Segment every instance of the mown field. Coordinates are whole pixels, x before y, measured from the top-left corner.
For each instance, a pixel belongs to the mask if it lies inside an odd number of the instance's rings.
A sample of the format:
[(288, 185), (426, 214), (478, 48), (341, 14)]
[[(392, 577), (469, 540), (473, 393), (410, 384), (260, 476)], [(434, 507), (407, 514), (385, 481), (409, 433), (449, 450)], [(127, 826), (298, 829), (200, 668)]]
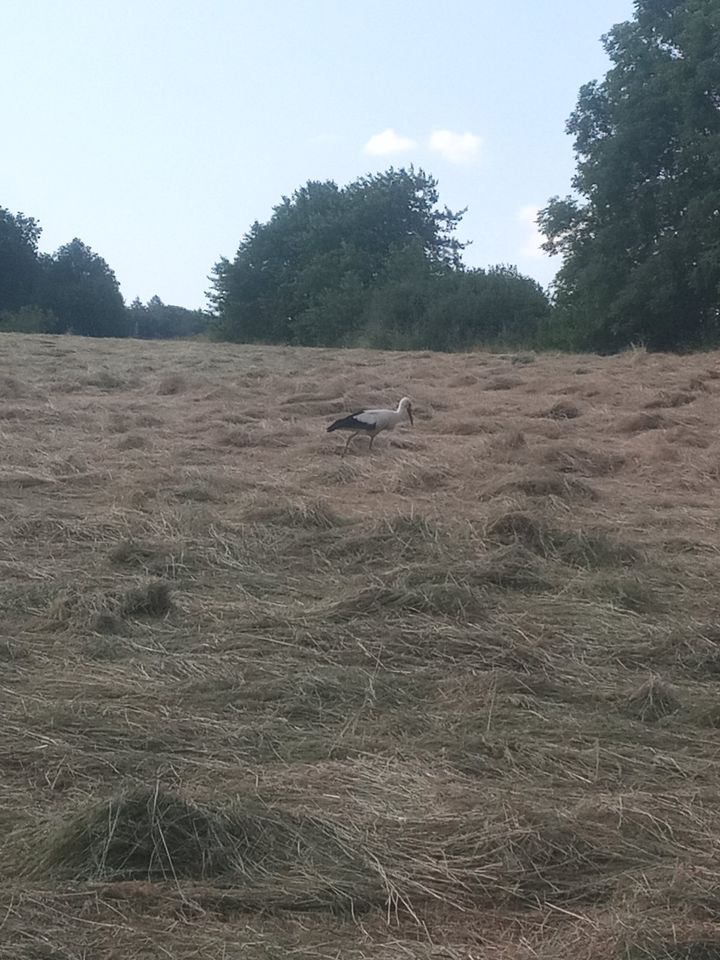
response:
[[(15, 960), (262, 958), (481, 960), (717, 960), (720, 956), (720, 354), (675, 357), (632, 351), (616, 357), (398, 354), (0, 335), (0, 957)], [(356, 444), (342, 461), (343, 436), (324, 432), (331, 420), (362, 405), (394, 405), (405, 393), (414, 399), (415, 427)]]

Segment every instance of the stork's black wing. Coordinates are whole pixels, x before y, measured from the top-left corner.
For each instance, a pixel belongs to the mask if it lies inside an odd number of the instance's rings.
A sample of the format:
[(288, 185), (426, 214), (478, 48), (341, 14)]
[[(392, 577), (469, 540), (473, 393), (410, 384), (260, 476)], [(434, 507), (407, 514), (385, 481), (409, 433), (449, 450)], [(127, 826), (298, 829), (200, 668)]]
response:
[(357, 411), (357, 412), (336, 421), (327, 428), (327, 432), (332, 432), (338, 430), (364, 431), (373, 432), (376, 425), (374, 419), (364, 419), (369, 416), (363, 411)]

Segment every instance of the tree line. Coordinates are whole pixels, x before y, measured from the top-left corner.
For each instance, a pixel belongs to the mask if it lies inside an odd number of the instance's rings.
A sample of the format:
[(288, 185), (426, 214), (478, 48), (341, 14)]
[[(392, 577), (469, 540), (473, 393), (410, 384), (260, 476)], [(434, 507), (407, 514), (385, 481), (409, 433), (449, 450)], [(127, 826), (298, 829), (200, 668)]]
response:
[(156, 295), (144, 306), (137, 298), (128, 309), (123, 299), (117, 279), (105, 260), (79, 239), (75, 238), (50, 255), (38, 253), (41, 227), (34, 218), (0, 207), (0, 331), (15, 331), (31, 333), (70, 333), (98, 337), (134, 337), (149, 338), (188, 336), (207, 331), (209, 317), (205, 312), (164, 304)]
[(391, 169), (383, 173), (359, 178), (342, 189), (333, 182), (310, 182), (276, 206), (268, 223), (255, 223), (244, 238), (233, 261), (222, 259), (214, 268), (211, 298), (216, 319), (213, 330), (219, 338), (238, 341), (334, 346), (364, 346), (403, 349), (460, 350), (476, 344), (528, 342), (549, 318), (550, 309), (547, 295), (536, 281), (520, 275), (514, 267), (497, 266), (486, 270), (464, 268), (461, 258), (463, 244), (453, 235), (464, 213), (438, 208), (437, 182), (422, 171)]
[(218, 335), (229, 339), (459, 350), (477, 343), (615, 351), (635, 342), (656, 349), (685, 349), (720, 344), (720, 0), (635, 0), (635, 17), (614, 27), (602, 40), (612, 65), (603, 81), (584, 85), (566, 129), (574, 138), (576, 169), (570, 196), (552, 198), (538, 217), (546, 251), (563, 259), (548, 298), (538, 285), (509, 266), (470, 271), (461, 264), (462, 245), (453, 236), (463, 214), (437, 209), (437, 183), (420, 171), (394, 171), (358, 180), (341, 190), (334, 183), (310, 183), (276, 207), (268, 224), (253, 224), (232, 261), (222, 260), (215, 267), (212, 296)]
[(158, 298), (126, 308), (108, 264), (77, 239), (50, 256), (37, 255), (38, 226), (33, 219), (0, 208), (0, 330), (23, 326), (96, 335), (175, 336), (207, 331), (217, 339), (245, 342), (445, 350), (492, 344), (611, 351), (639, 342), (653, 349), (685, 349), (720, 344), (720, 0), (636, 0), (633, 19), (617, 25), (602, 39), (612, 65), (603, 80), (583, 85), (566, 129), (574, 138), (576, 170), (568, 197), (553, 197), (538, 217), (546, 251), (561, 256), (561, 266), (549, 292), (508, 264), (473, 270), (462, 263), (464, 245), (455, 234), (464, 214), (440, 206), (437, 180), (418, 169), (392, 169), (346, 184), (310, 181), (277, 204), (267, 222), (252, 224), (232, 259), (220, 258), (211, 273), (210, 315), (165, 305)]

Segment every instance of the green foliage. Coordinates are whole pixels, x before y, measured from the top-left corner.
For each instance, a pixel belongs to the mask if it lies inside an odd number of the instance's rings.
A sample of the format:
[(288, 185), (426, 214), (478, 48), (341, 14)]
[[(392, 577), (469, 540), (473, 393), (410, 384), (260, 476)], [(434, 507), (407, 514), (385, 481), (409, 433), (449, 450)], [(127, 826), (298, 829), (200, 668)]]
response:
[(0, 310), (12, 311), (34, 302), (37, 294), (41, 271), (37, 253), (37, 245), (41, 230), (35, 220), (18, 213), (14, 215), (4, 208), (0, 207)]
[(79, 335), (124, 337), (128, 335), (128, 323), (124, 304), (115, 275), (104, 260), (77, 238), (62, 247), (51, 257), (44, 259), (42, 304), (57, 316), (57, 332), (68, 331)]
[(463, 214), (438, 208), (437, 182), (432, 178), (411, 168), (360, 178), (342, 189), (332, 182), (310, 182), (276, 207), (267, 224), (255, 223), (242, 242), (234, 261), (222, 260), (215, 267), (211, 297), (218, 315), (213, 332), (219, 338), (243, 341), (319, 345), (350, 345), (356, 343), (395, 348), (459, 349), (478, 342), (533, 340), (539, 322), (548, 314), (547, 298), (539, 286), (510, 268), (465, 271), (459, 259), (464, 245), (452, 236)]
[(62, 247), (51, 256), (40, 255), (37, 250), (41, 229), (36, 221), (19, 213), (14, 215), (0, 206), (0, 331), (74, 333), (95, 336), (126, 336), (128, 327), (125, 308), (116, 278), (104, 260), (78, 239)]
[(485, 270), (444, 269), (440, 271), (422, 270), (421, 263), (412, 269), (405, 256), (393, 258), (383, 282), (374, 289), (367, 309), (364, 342), (370, 346), (399, 349), (461, 350), (478, 344), (535, 345), (542, 325), (548, 319), (549, 306), (546, 294), (536, 282), (519, 274), (514, 267), (498, 266)]
[(36, 306), (24, 306), (14, 310), (6, 310), (0, 311), (0, 332), (41, 333), (53, 332), (57, 327), (57, 319), (54, 314)]
[(129, 331), (131, 336), (144, 339), (161, 339), (184, 338), (206, 333), (210, 319), (209, 315), (200, 310), (191, 310), (178, 306), (165, 304), (158, 296), (153, 296), (145, 306), (137, 297), (128, 310)]
[(617, 25), (603, 40), (613, 65), (603, 81), (584, 85), (567, 129), (575, 138), (577, 171), (572, 184), (579, 197), (553, 198), (539, 217), (548, 252), (562, 254), (564, 261), (556, 282), (557, 334), (570, 336), (578, 344), (614, 350), (635, 341), (661, 350), (717, 342), (720, 332), (720, 9), (716, 0), (637, 0), (634, 20)]

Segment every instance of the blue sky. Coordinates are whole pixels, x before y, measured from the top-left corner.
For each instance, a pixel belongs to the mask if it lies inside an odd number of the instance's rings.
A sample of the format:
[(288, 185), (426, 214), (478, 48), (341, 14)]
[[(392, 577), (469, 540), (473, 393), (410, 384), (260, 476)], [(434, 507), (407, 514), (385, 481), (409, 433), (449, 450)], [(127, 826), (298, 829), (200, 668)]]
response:
[(573, 169), (572, 142), (563, 130), (581, 84), (604, 74), (608, 65), (598, 38), (615, 23), (632, 17), (632, 0), (364, 0), (359, 4), (336, 0), (114, 0), (2, 0), (0, 14), (3, 53), (0, 62), (0, 205), (36, 217), (44, 228), (40, 248), (50, 252), (77, 235), (110, 263), (127, 300), (158, 294), (165, 302), (202, 307), (212, 265), (223, 255), (231, 257), (252, 221), (269, 219), (273, 205), (309, 179), (332, 179), (342, 184), (366, 173), (414, 163), (438, 178), (441, 202), (454, 209), (468, 207), (459, 235), (473, 241), (464, 258), (472, 266), (511, 262), (546, 285), (557, 266), (539, 252), (532, 217), (551, 195), (568, 193)]

